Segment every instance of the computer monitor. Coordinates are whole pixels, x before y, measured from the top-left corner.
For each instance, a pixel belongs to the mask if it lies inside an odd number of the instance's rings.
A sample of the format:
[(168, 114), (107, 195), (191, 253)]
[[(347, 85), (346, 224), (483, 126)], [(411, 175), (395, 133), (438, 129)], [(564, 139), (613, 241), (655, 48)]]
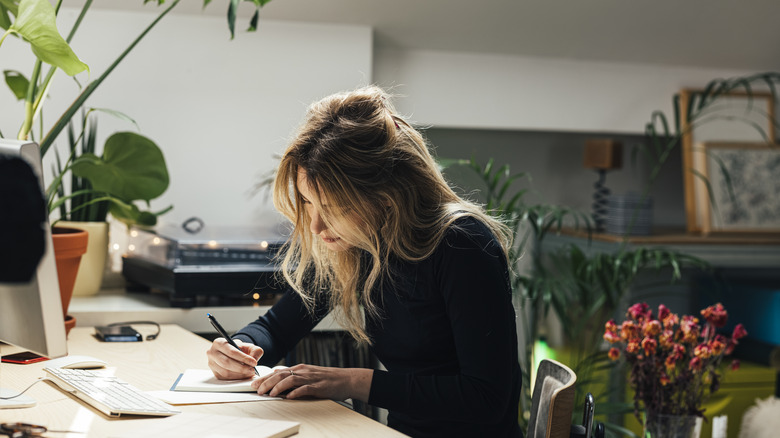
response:
[[(44, 212), (42, 224), (45, 247), (41, 260), (29, 281), (4, 281), (0, 278), (0, 341), (52, 358), (67, 355), (67, 348), (63, 314), (51, 235), (51, 228), (48, 221), (48, 212)], [(42, 165), (39, 146), (34, 142), (0, 139), (0, 158), (9, 157), (20, 158), (27, 162), (37, 177), (38, 184), (37, 193), (42, 193), (43, 181)], [(24, 397), (7, 400), (0, 400), (0, 408), (7, 407), (30, 406), (30, 398)], [(2, 373), (0, 373), (0, 396), (16, 395), (22, 388), (13, 390), (3, 389)], [(0, 207), (0, 214), (9, 218), (13, 215), (19, 216), (22, 212), (14, 211), (4, 211)], [(14, 250), (0, 244), (0, 251)], [(5, 197), (14, 195), (7, 191)], [(0, 206), (9, 204), (3, 201)]]

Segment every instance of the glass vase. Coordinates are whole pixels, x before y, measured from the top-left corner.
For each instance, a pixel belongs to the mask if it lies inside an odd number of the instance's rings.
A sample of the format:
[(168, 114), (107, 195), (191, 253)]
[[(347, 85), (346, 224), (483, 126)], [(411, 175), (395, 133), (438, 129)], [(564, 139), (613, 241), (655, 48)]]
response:
[(689, 415), (679, 415), (653, 414), (649, 413), (646, 418), (643, 438), (699, 438), (700, 432), (700, 417)]

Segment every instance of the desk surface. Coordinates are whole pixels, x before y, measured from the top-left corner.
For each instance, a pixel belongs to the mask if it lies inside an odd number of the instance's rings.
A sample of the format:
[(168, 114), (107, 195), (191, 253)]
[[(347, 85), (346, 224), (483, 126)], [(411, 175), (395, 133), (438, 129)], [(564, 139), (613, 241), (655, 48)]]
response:
[[(94, 329), (87, 327), (77, 327), (71, 331), (68, 341), (69, 353), (89, 355), (105, 360), (109, 367), (116, 367), (116, 376), (143, 390), (167, 390), (182, 370), (189, 368), (207, 368), (205, 353), (211, 343), (176, 325), (163, 325), (161, 335), (154, 341), (123, 343), (101, 343), (92, 336)], [(330, 400), (280, 400), (254, 402), (177, 406), (184, 412), (204, 413), (237, 416), (253, 416), (264, 419), (296, 421), (300, 423), (299, 437), (399, 437), (406, 436)], [(48, 382), (36, 383), (26, 394), (37, 400), (37, 406), (32, 408), (0, 410), (0, 422), (27, 422), (45, 425), (51, 429), (62, 430), (89, 430), (89, 434), (68, 434), (73, 437), (106, 437), (135, 428), (145, 427), (158, 419), (146, 417), (130, 417), (109, 418), (77, 399), (67, 394)], [(46, 373), (42, 371), (46, 361), (28, 365), (0, 364), (0, 387), (21, 390)], [(1, 346), (0, 353), (9, 354), (19, 349), (9, 346)]]

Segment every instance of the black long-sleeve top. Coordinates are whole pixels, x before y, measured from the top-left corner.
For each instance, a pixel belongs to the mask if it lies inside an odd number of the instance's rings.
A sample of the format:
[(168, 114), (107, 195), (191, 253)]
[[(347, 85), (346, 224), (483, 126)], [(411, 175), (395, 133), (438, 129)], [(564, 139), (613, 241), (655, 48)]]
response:
[[(393, 278), (375, 291), (382, 317), (378, 319), (367, 318), (366, 329), (373, 342), (372, 351), (388, 370), (374, 370), (368, 403), (389, 410), (388, 425), (403, 433), (416, 437), (522, 437), (518, 422), (521, 381), (515, 320), (507, 266), (500, 246), (486, 226), (472, 217), (457, 220), (432, 255), (419, 263), (393, 262)], [(320, 304), (313, 314), (308, 312), (296, 292), (287, 292), (267, 313), (238, 332), (233, 337), (262, 347), (265, 352), (260, 362), (270, 366), (276, 363), (328, 313), (327, 304)]]

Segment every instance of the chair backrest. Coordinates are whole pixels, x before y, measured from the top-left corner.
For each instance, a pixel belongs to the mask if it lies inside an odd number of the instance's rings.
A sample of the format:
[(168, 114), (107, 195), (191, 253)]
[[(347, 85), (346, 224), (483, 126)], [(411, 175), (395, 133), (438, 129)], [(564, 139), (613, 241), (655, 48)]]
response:
[(569, 438), (574, 403), (576, 374), (569, 368), (561, 363), (553, 360), (543, 359), (537, 370), (532, 400), (528, 433), (527, 438)]

